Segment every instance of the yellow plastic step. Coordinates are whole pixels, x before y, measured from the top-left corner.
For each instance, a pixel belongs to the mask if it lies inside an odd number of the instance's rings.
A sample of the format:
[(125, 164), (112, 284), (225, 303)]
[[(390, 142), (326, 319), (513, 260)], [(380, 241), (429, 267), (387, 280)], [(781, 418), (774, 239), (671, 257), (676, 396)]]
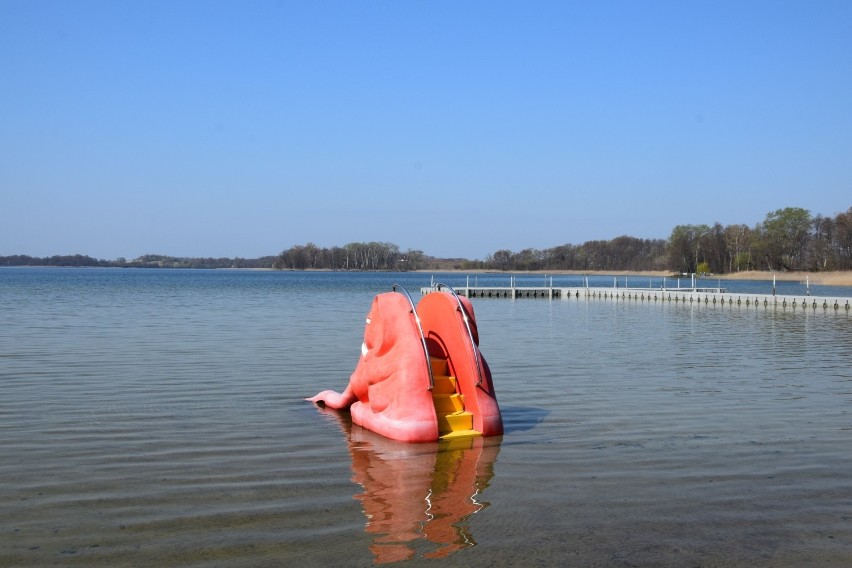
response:
[(451, 432), (465, 430), (471, 430), (473, 425), (473, 414), (467, 411), (460, 411), (445, 415), (438, 415), (438, 425), (440, 434), (445, 434)]
[(463, 396), (455, 393), (447, 394), (443, 394), (435, 393), (433, 389), (433, 397), (436, 413), (445, 415), (465, 410), (464, 401)]
[(443, 441), (454, 441), (464, 444), (464, 439), (482, 435), (480, 431), (473, 430), (473, 414), (465, 410), (464, 398), (458, 391), (457, 378), (448, 375), (449, 371), (449, 366), (446, 359), (431, 357), (430, 362), (434, 383), (432, 393), (438, 421), (439, 433), (439, 439)]
[(457, 392), (457, 381), (455, 377), (443, 375), (434, 375), (434, 385), (432, 391), (433, 395), (444, 394), (452, 394)]
[(430, 357), (430, 363), (433, 376), (446, 375), (448, 374), (448, 363), (446, 359), (442, 359), (434, 357)]
[[(470, 429), (468, 430), (463, 430), (455, 431), (440, 435), (439, 438), (442, 441), (464, 440), (464, 439), (482, 435), (482, 433), (475, 430)], [(453, 446), (453, 449), (461, 449), (467, 446)]]

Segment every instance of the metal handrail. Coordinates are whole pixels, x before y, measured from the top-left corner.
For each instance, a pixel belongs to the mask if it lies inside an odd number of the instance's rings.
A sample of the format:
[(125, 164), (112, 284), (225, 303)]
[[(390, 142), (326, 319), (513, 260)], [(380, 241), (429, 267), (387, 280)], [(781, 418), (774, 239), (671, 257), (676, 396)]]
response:
[(456, 300), (457, 304), (470, 339), (475, 358), (478, 377), (476, 384), (477, 386), (481, 385), (483, 378), (481, 358), (477, 344), (474, 339), (472, 331), (469, 322), (468, 316), (458, 295), (454, 289), (448, 285), (440, 283), (436, 283), (435, 287), (437, 291), (440, 291), (442, 287), (447, 288), (452, 294)]
[(395, 293), (399, 287), (407, 298), (411, 308), (410, 313), (414, 315), (415, 322), (420, 335), (427, 368), (429, 375), (429, 390), (431, 391), (434, 387), (434, 378), (432, 370), (431, 361), (428, 351), (427, 345), (418, 314), (417, 314), (413, 300), (406, 288), (398, 284), (394, 284), (392, 289)]

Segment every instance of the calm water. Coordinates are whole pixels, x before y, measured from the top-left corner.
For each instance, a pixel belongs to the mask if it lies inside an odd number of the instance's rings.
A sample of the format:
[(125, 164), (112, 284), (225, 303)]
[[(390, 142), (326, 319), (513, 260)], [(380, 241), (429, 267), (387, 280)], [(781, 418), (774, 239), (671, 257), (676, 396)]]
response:
[[(326, 388), (343, 389), (359, 355), (364, 319), (373, 296), (400, 282), (415, 295), (431, 275), (125, 270), (0, 269), (0, 566), (364, 566), (412, 558), (406, 565), (496, 566), (852, 566), (852, 316), (808, 310), (774, 310), (574, 300), (474, 300), (484, 354), (491, 367), (506, 426), (506, 435), (467, 447), (399, 444), (351, 426), (344, 415), (318, 409), (302, 399)], [(849, 288), (812, 288), (812, 295), (851, 295)], [(466, 278), (443, 275), (440, 280), (460, 287)], [(762, 288), (767, 283), (724, 283), (735, 286)]]

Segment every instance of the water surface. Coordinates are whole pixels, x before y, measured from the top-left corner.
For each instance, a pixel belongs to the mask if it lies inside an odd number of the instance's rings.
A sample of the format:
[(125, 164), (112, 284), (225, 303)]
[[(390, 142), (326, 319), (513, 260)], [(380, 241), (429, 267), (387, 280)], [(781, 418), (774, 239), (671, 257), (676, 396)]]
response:
[[(326, 388), (343, 389), (359, 355), (364, 319), (373, 296), (399, 282), (414, 293), (431, 282), (432, 275), (217, 271), (1, 269), (0, 288), (0, 566), (362, 566), (398, 561), (413, 565), (508, 566), (852, 566), (852, 322), (848, 315), (823, 312), (575, 300), (474, 299), (484, 355), (490, 364), (506, 427), (506, 435), (465, 446), (399, 444), (353, 426), (346, 415), (318, 409), (302, 399)], [(444, 274), (434, 278), (461, 287), (462, 277)]]

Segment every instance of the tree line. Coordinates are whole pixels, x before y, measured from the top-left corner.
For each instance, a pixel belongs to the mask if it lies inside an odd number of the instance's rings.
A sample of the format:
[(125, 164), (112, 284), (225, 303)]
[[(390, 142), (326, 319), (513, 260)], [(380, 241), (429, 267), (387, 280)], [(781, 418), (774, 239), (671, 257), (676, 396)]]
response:
[(704, 225), (680, 225), (674, 228), (668, 241), (668, 266), (680, 272), (702, 272), (727, 273), (745, 270), (794, 271), (811, 271), (852, 270), (852, 207), (834, 217), (814, 216), (806, 209), (789, 207), (766, 214), (764, 221), (752, 227), (737, 224), (725, 226), (716, 223), (712, 226)]
[(806, 271), (852, 270), (852, 207), (832, 217), (813, 215), (806, 209), (790, 207), (768, 213), (763, 221), (752, 227), (743, 224), (677, 225), (667, 239), (644, 239), (628, 236), (620, 236), (610, 240), (595, 240), (576, 245), (565, 244), (546, 249), (498, 250), (482, 260), (432, 257), (417, 249), (401, 250), (397, 244), (386, 242), (354, 242), (342, 246), (320, 247), (313, 243), (292, 246), (278, 255), (249, 259), (171, 257), (164, 255), (144, 255), (136, 259), (100, 260), (81, 255), (56, 256), (41, 258), (20, 255), (0, 257), (0, 266), (92, 266), (158, 268), (256, 268), (372, 271), (453, 270), (533, 271), (538, 270), (607, 271), (670, 271), (680, 273), (727, 273), (745, 270)]
[(418, 250), (401, 251), (394, 243), (351, 243), (342, 247), (322, 248), (312, 243), (291, 247), (280, 254), (275, 263), (275, 268), (288, 269), (376, 270), (422, 270), (477, 269), (501, 271), (569, 270), (578, 271), (670, 271), (680, 273), (726, 273), (746, 270), (805, 271), (852, 270), (852, 207), (834, 217), (814, 216), (806, 209), (790, 207), (768, 213), (763, 221), (752, 227), (743, 224), (677, 225), (667, 239), (643, 239), (630, 236), (621, 236), (608, 240), (595, 240), (576, 245), (565, 244), (546, 249), (500, 250), (490, 254), (482, 261), (462, 259), (442, 259), (429, 256)]
[(402, 252), (397, 244), (386, 242), (355, 242), (329, 248), (322, 248), (311, 242), (304, 245), (297, 245), (280, 253), (273, 266), (280, 269), (320, 269), (365, 271), (386, 270), (397, 270), (404, 271), (434, 268), (436, 259), (428, 257), (420, 250), (409, 249)]
[(277, 257), (268, 256), (255, 259), (233, 258), (203, 258), (175, 257), (166, 255), (148, 254), (129, 261), (124, 258), (109, 260), (98, 259), (85, 255), (77, 254), (73, 255), (56, 255), (48, 257), (35, 257), (24, 255), (0, 256), (0, 266), (44, 266), (67, 267), (111, 267), (136, 268), (272, 268)]

